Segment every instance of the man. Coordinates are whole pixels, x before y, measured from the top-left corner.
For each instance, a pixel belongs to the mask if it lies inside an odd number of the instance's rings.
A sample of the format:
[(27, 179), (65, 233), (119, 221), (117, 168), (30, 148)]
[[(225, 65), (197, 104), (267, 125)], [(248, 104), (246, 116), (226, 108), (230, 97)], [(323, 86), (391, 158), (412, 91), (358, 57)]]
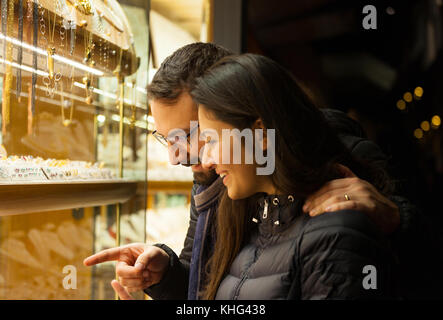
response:
[[(204, 73), (210, 66), (223, 57), (232, 54), (227, 50), (211, 43), (194, 43), (177, 50), (163, 62), (148, 88), (148, 93), (157, 130), (152, 134), (169, 149), (171, 164), (191, 166), (194, 176), (194, 185), (192, 192), (190, 223), (182, 252), (179, 257), (168, 247), (163, 244), (149, 245), (140, 243), (105, 250), (86, 259), (84, 263), (88, 266), (106, 261), (117, 260), (116, 271), (120, 281), (113, 281), (112, 286), (122, 299), (131, 299), (130, 292), (143, 290), (154, 299), (197, 299), (202, 289), (205, 262), (210, 255), (213, 238), (213, 219), (216, 213), (218, 194), (222, 185), (215, 172), (204, 170), (200, 164), (189, 165), (190, 137), (199, 132), (190, 132), (190, 123), (197, 120), (197, 107), (189, 94), (193, 87), (196, 78)], [(355, 209), (365, 212), (382, 231), (392, 237), (394, 242), (403, 237), (407, 237), (412, 227), (407, 223), (417, 217), (416, 208), (405, 199), (398, 197), (387, 198), (367, 182), (358, 178), (347, 168), (343, 166), (343, 179), (330, 181), (314, 194), (307, 198), (303, 210), (313, 216), (329, 211), (348, 209)], [(385, 161), (384, 156), (375, 144), (366, 139), (360, 127), (340, 111), (325, 110), (324, 114), (333, 127), (338, 131), (344, 143), (354, 154), (372, 161)], [(174, 145), (176, 141), (170, 131), (180, 129), (187, 134), (188, 143), (187, 147), (188, 155), (178, 157), (178, 149)], [(203, 142), (199, 142), (198, 150), (202, 147)]]

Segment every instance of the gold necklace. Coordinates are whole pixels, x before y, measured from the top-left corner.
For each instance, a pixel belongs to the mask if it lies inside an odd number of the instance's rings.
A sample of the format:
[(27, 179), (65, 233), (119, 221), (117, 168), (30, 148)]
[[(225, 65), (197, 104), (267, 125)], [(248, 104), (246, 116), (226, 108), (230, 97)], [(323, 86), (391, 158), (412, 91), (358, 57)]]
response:
[[(67, 102), (64, 98), (63, 85), (63, 81), (60, 81), (60, 88), (61, 94), (60, 92), (61, 104), (61, 108), (62, 122), (65, 127), (67, 127), (72, 124), (73, 115), (74, 109), (74, 101), (72, 97), (71, 97), (69, 101), (70, 105), (70, 112), (69, 119), (65, 119), (65, 103)], [(71, 81), (70, 86), (70, 91), (71, 95), (73, 93), (73, 89), (75, 69), (73, 65), (71, 68), (70, 81)], [(67, 39), (64, 40), (67, 42)]]
[[(11, 42), (9, 42), (6, 44), (6, 57), (4, 54), (3, 59), (6, 61), (11, 62), (6, 65), (4, 84), (3, 98), (2, 119), (3, 117), (2, 126), (2, 132), (5, 136), (7, 127), (10, 122), (10, 92), (12, 84), (13, 76), (12, 72), (13, 50), (13, 46)], [(6, 33), (8, 37), (13, 37), (14, 29), (14, 0), (9, 0), (7, 10), (7, 28)]]
[(47, 49), (47, 64), (49, 76), (49, 79), (52, 80), (54, 79), (54, 62), (53, 55), (55, 54), (56, 50), (55, 46), (54, 45), (54, 39), (56, 20), (56, 13), (54, 9), (54, 18), (52, 22), (52, 30), (51, 27), (51, 13), (48, 9), (48, 25), (49, 33), (48, 31), (49, 39)]
[[(90, 65), (88, 66), (92, 67), (96, 64), (92, 59), (93, 50), (94, 46), (92, 32), (88, 32), (84, 24), (84, 44), (85, 52), (84, 63)], [(93, 91), (94, 89), (92, 85), (93, 81), (93, 75), (88, 72), (82, 79), (85, 86), (85, 91), (86, 95), (85, 102), (89, 105), (93, 103)]]
[[(61, 91), (60, 95), (61, 101), (61, 110), (62, 122), (65, 127), (71, 126), (73, 117), (74, 109), (74, 102), (72, 98), (70, 98), (70, 108), (69, 119), (67, 119), (66, 120), (64, 108), (65, 110), (65, 104), (63, 88), (63, 84), (62, 80), (60, 83)], [(74, 67), (72, 67), (71, 76), (71, 92), (72, 94), (73, 86), (73, 79)]]

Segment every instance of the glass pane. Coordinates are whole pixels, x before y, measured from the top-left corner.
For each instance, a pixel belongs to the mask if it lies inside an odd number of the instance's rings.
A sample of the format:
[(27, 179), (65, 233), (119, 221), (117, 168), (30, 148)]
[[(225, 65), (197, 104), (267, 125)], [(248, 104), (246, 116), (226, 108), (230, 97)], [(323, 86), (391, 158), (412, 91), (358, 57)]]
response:
[[(120, 5), (116, 0), (95, 0), (85, 1), (91, 5), (75, 7), (68, 1), (26, 1), (6, 0), (2, 12), (2, 25), (0, 37), (0, 75), (1, 107), (0, 128), (0, 299), (114, 299), (115, 295), (110, 285), (111, 280), (115, 278), (115, 261), (90, 268), (83, 266), (83, 260), (97, 251), (116, 246), (118, 237), (121, 243), (145, 241), (147, 125), (147, 110), (146, 85), (148, 81), (148, 3)], [(115, 234), (120, 220), (120, 235)], [(133, 297), (143, 299), (144, 295), (140, 294)], [(137, 20), (127, 19), (135, 16)]]

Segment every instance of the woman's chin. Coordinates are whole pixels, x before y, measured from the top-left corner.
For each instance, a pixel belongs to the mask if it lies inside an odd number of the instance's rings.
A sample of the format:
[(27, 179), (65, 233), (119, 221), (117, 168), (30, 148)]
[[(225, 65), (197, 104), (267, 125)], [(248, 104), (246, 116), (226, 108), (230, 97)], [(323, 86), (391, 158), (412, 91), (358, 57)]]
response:
[(241, 192), (238, 192), (232, 188), (227, 187), (229, 188), (227, 188), (228, 197), (233, 200), (239, 200), (247, 198), (252, 194), (245, 194)]
[(237, 200), (241, 199), (237, 193), (231, 188), (228, 187), (227, 189), (228, 197), (233, 200)]

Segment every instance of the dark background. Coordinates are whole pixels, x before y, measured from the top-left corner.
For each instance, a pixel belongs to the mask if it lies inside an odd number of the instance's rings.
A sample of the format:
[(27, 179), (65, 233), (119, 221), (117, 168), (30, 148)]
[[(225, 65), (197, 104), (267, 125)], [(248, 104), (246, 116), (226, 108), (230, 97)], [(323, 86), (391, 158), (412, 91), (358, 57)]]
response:
[[(243, 37), (243, 51), (259, 53), (269, 56), (289, 69), (310, 89), (319, 106), (341, 109), (360, 122), (371, 140), (375, 141), (390, 158), (390, 173), (398, 183), (398, 194), (402, 194), (422, 209), (440, 231), (443, 224), (441, 205), (443, 194), (443, 157), (442, 126), (432, 128), (428, 131), (424, 131), (421, 140), (415, 137), (414, 132), (426, 119), (429, 123), (434, 115), (443, 116), (443, 82), (442, 23), (443, 11), (442, 0), (390, 1), (278, 0), (249, 0), (244, 2)], [(365, 5), (374, 5), (377, 10), (377, 30), (365, 30), (361, 24), (365, 15), (362, 11)], [(414, 95), (414, 89), (419, 86), (423, 89), (423, 97), (407, 102), (404, 110), (398, 109), (397, 104), (407, 91)]]

